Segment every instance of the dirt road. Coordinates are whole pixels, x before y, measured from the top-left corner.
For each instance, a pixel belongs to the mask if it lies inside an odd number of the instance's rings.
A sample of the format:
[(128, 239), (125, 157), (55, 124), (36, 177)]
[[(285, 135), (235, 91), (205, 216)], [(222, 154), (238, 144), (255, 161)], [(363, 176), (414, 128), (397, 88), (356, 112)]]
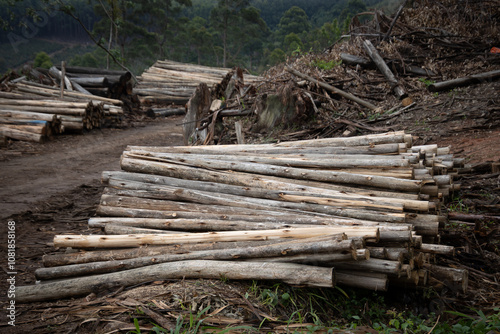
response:
[(174, 125), (181, 122), (181, 117), (177, 117), (144, 123), (140, 126), (124, 129), (107, 129), (97, 130), (81, 135), (69, 135), (57, 137), (52, 141), (36, 146), (36, 154), (25, 154), (0, 161), (0, 218), (5, 218), (16, 213), (36, 209), (36, 204), (58, 194), (62, 194), (83, 184), (88, 184), (99, 179), (103, 170), (119, 170), (119, 161), (121, 154), (127, 145), (161, 146), (182, 144), (182, 127)]

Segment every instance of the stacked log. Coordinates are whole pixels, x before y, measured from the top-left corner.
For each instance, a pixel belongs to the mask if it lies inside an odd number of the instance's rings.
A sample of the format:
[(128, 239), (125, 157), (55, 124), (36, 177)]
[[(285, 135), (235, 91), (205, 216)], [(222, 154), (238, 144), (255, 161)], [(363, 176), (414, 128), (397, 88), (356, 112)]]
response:
[[(152, 66), (144, 71), (142, 75), (138, 77), (138, 84), (134, 90), (139, 97), (141, 103), (150, 104), (170, 104), (181, 105), (186, 104), (200, 83), (204, 83), (210, 86), (219, 84), (226, 75), (231, 72), (231, 68), (226, 68), (210, 67), (199, 65), (181, 63), (167, 60), (158, 61)], [(257, 76), (246, 74), (244, 79), (250, 83), (258, 80)]]
[[(72, 84), (81, 87), (85, 90), (95, 95), (102, 96), (106, 96), (109, 88), (114, 84), (118, 83), (122, 75), (126, 74), (126, 71), (120, 70), (111, 70), (87, 67), (67, 66), (65, 69), (66, 75)], [(56, 69), (61, 70), (59, 65)]]
[(50, 254), (43, 257), (44, 267), (36, 270), (35, 276), (46, 283), (33, 287), (18, 287), (17, 301), (30, 301), (74, 296), (89, 293), (89, 286), (131, 285), (147, 281), (155, 274), (155, 280), (181, 278), (277, 279), (291, 284), (331, 288), (335, 284), (384, 291), (391, 286), (403, 286), (417, 289), (431, 285), (437, 287), (451, 284), (463, 290), (467, 289), (467, 271), (436, 265), (432, 259), (441, 254), (453, 254), (453, 247), (437, 243), (440, 225), (445, 218), (440, 211), (441, 204), (454, 188), (451, 178), (446, 178), (460, 162), (448, 157), (448, 149), (432, 146), (412, 147), (412, 137), (402, 132), (396, 132), (348, 138), (334, 138), (256, 145), (241, 145), (154, 147), (129, 146), (122, 154), (120, 171), (103, 171), (102, 181), (106, 186), (96, 213), (100, 216), (89, 219), (89, 227), (102, 229), (106, 235), (57, 235), (54, 239), (54, 247), (78, 249), (78, 252)]
[(23, 80), (9, 84), (10, 92), (1, 92), (0, 99), (0, 135), (14, 139), (40, 142), (55, 135), (70, 131), (84, 131), (99, 128), (109, 123), (114, 124), (119, 123), (123, 112), (120, 106), (122, 101), (71, 91), (65, 91), (64, 98), (60, 98), (60, 89)]

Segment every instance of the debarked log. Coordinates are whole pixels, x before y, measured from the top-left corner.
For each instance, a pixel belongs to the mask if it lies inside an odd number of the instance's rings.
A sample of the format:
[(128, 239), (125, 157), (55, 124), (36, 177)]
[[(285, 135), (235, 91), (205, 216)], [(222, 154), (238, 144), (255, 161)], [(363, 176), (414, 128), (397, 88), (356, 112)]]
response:
[(398, 81), (376, 49), (373, 45), (368, 39), (363, 42), (363, 46), (368, 54), (388, 81), (392, 89), (398, 98), (401, 100), (408, 96), (403, 87), (399, 85)]
[(386, 260), (382, 259), (370, 258), (369, 260), (363, 261), (359, 261), (341, 262), (335, 265), (335, 267), (341, 270), (362, 271), (368, 271), (386, 274), (399, 274), (402, 264), (397, 261)]
[[(240, 199), (236, 198), (225, 203), (222, 196), (216, 196), (190, 197), (189, 195), (192, 191), (185, 190), (180, 194), (176, 194), (177, 197), (168, 199), (165, 194), (159, 193), (153, 193), (145, 191), (121, 190), (106, 189), (106, 193), (101, 196), (101, 206), (118, 206), (141, 209), (153, 209), (163, 211), (169, 210), (178, 211), (201, 211), (209, 213), (230, 214), (235, 214), (253, 211), (264, 214), (264, 211), (281, 211), (285, 214), (296, 214), (316, 216), (332, 216), (374, 221), (385, 221), (397, 223), (404, 223), (406, 214), (401, 212), (388, 212), (358, 209), (352, 209), (327, 205), (287, 202), (267, 200), (261, 200), (261, 204), (252, 202), (250, 198), (244, 197)], [(161, 196), (165, 196), (161, 199), (155, 199)], [(249, 202), (245, 204), (245, 199)]]
[(436, 83), (429, 85), (428, 89), (432, 92), (436, 92), (453, 89), (453, 88), (471, 85), (472, 84), (483, 83), (487, 83), (491, 82), (500, 78), (500, 69), (492, 71), (481, 73), (459, 78), (445, 81)]
[(222, 172), (208, 171), (196, 174), (204, 177), (205, 181), (190, 180), (173, 177), (118, 171), (102, 173), (102, 182), (118, 189), (159, 190), (162, 185), (208, 191), (213, 192), (271, 199), (280, 199), (285, 194), (292, 195), (317, 196), (315, 197), (350, 199), (355, 201), (366, 200), (372, 203), (389, 202), (403, 204), (405, 209), (428, 212), (431, 208), (431, 202), (417, 199), (418, 195), (373, 191), (366, 194), (356, 193), (363, 191), (358, 189), (340, 186), (336, 187), (330, 184), (318, 182), (304, 181), (270, 177), (255, 177), (238, 173), (231, 173), (235, 176), (232, 180), (237, 181), (238, 185), (219, 183), (228, 175)]
[(35, 276), (40, 280), (47, 280), (66, 277), (70, 277), (92, 275), (125, 270), (161, 263), (189, 260), (232, 260), (241, 259), (286, 257), (296, 255), (330, 253), (334, 253), (345, 251), (352, 253), (354, 250), (353, 240), (328, 240), (330, 241), (308, 242), (310, 241), (294, 242), (294, 241), (254, 247), (248, 247), (236, 249), (226, 249), (199, 251), (191, 252), (180, 254), (166, 254), (154, 256), (149, 256), (124, 260), (111, 260), (99, 262), (71, 265), (47, 268), (40, 268), (35, 271)]
[(138, 247), (142, 245), (163, 245), (181, 243), (187, 243), (227, 241), (241, 241), (275, 239), (305, 238), (331, 234), (345, 233), (349, 237), (355, 237), (359, 236), (367, 239), (378, 240), (380, 233), (378, 227), (355, 227), (327, 226), (325, 227), (303, 228), (270, 230), (248, 231), (239, 231), (217, 232), (165, 235), (151, 235), (147, 234), (141, 235), (56, 235), (54, 238), (54, 247), (61, 247), (86, 248), (107, 248)]
[(333, 287), (336, 281), (334, 272), (332, 268), (317, 267), (305, 265), (288, 263), (244, 262), (195, 260), (160, 264), (118, 272), (100, 275), (65, 280), (30, 286), (16, 286), (16, 302), (23, 303), (74, 297), (83, 295), (103, 289), (110, 289), (135, 285), (151, 281), (192, 278), (220, 279), (221, 278), (240, 280), (277, 280), (293, 285), (301, 285), (313, 287)]
[(340, 285), (367, 289), (375, 291), (387, 291), (389, 282), (387, 274), (376, 273), (370, 272), (366, 272), (343, 270), (336, 270), (336, 275), (337, 283)]
[[(186, 243), (161, 246), (148, 246), (136, 248), (84, 251), (59, 254), (47, 254), (43, 256), (43, 261), (44, 267), (51, 267), (93, 262), (106, 261), (110, 259), (119, 260), (150, 256), (155, 256), (169, 254), (180, 254), (201, 251), (225, 249), (233, 249), (262, 246), (283, 243), (290, 243), (289, 238), (285, 241), (281, 239), (266, 239), (268, 240), (250, 241), (226, 242), (214, 242), (186, 244)], [(334, 234), (324, 236), (294, 240), (294, 242), (306, 242), (339, 241), (348, 239), (344, 233)], [(359, 244), (356, 239), (352, 239), (356, 248), (365, 246), (363, 244)]]
[(122, 169), (127, 171), (156, 173), (156, 174), (168, 176), (174, 176), (172, 172), (179, 171), (174, 174), (180, 175), (184, 175), (191, 170), (200, 168), (224, 170), (228, 170), (265, 175), (294, 178), (305, 180), (328, 182), (340, 184), (362, 185), (364, 186), (408, 192), (419, 192), (422, 185), (421, 181), (401, 179), (391, 177), (379, 176), (373, 176), (332, 171), (318, 171), (301, 168), (274, 166), (256, 163), (235, 163), (212, 160), (205, 160), (193, 163), (191, 167), (183, 166), (173, 163), (169, 160), (157, 158), (151, 158), (123, 153), (121, 160)]

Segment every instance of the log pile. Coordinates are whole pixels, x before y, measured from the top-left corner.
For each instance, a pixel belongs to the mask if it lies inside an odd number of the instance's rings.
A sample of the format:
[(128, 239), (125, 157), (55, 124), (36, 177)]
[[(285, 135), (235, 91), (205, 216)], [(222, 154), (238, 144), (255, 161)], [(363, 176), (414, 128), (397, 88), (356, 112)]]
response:
[[(204, 83), (210, 86), (217, 85), (232, 71), (228, 68), (221, 68), (181, 63), (168, 60), (159, 60), (152, 66), (144, 71), (142, 75), (138, 77), (138, 84), (134, 91), (139, 95), (139, 99), (142, 104), (167, 104), (182, 105), (186, 104), (200, 83)], [(254, 82), (260, 78), (252, 75), (245, 75), (245, 79), (249, 82)]]
[(61, 90), (57, 88), (21, 79), (8, 84), (8, 91), (0, 91), (0, 134), (13, 139), (40, 142), (64, 132), (82, 132), (105, 126), (120, 124), (123, 113), (120, 100), (112, 99), (73, 91), (65, 90), (61, 99)]
[(403, 286), (416, 289), (431, 286), (437, 288), (445, 286), (463, 291), (467, 289), (468, 271), (435, 265), (434, 259), (441, 254), (452, 254), (455, 248), (438, 243), (440, 229), (445, 218), (440, 210), (442, 202), (456, 187), (451, 176), (463, 162), (448, 154), (447, 148), (412, 145), (412, 137), (402, 132), (354, 137), (307, 140), (274, 144), (160, 147), (127, 147), (121, 158), (121, 171), (104, 171), (102, 180), (106, 185), (96, 217), (89, 220), (89, 227), (102, 229), (106, 235), (55, 235), (54, 246), (63, 251), (68, 248), (79, 251), (52, 253), (43, 257), (44, 266), (34, 273), (43, 285), (17, 287), (16, 301), (24, 302), (84, 295), (101, 288), (133, 285), (154, 280), (185, 278), (272, 279), (303, 286), (332, 287), (336, 284), (385, 291), (391, 286)]

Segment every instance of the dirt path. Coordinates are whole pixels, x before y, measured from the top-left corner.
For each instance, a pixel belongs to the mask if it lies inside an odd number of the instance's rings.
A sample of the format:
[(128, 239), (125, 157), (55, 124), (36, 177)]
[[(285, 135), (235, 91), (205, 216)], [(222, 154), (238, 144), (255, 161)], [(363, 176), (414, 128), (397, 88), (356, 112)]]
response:
[(16, 213), (36, 209), (35, 205), (57, 194), (62, 194), (83, 184), (88, 184), (100, 179), (103, 170), (119, 170), (119, 161), (121, 154), (127, 145), (161, 146), (182, 144), (182, 127), (174, 125), (180, 122), (180, 117), (146, 123), (140, 126), (126, 129), (109, 129), (97, 130), (81, 135), (72, 135), (62, 136), (37, 148), (37, 153), (10, 158), (0, 162), (0, 218), (5, 218)]

